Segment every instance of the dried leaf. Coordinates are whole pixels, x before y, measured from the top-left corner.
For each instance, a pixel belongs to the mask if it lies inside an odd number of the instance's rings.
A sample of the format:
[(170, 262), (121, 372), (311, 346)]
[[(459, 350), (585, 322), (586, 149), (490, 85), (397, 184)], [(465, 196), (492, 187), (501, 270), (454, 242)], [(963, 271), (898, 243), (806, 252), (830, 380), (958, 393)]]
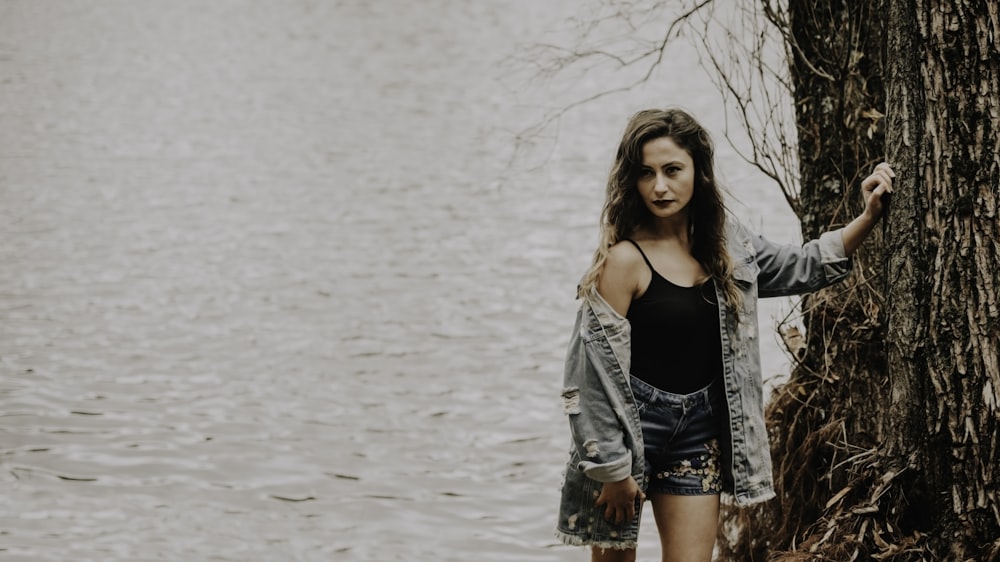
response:
[(851, 486), (846, 486), (831, 498), (825, 505), (825, 509), (828, 509), (835, 504), (841, 500), (853, 487)]

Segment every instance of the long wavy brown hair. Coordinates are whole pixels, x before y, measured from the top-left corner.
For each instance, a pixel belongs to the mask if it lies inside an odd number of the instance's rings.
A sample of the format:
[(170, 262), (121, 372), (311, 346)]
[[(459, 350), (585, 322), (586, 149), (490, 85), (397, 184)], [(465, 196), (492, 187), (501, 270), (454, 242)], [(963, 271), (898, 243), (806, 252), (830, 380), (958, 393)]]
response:
[(599, 243), (592, 264), (579, 285), (579, 296), (585, 296), (596, 285), (610, 249), (615, 244), (634, 235), (637, 229), (647, 225), (653, 220), (653, 216), (645, 206), (638, 192), (637, 183), (642, 164), (642, 151), (646, 142), (667, 136), (691, 156), (695, 167), (695, 176), (693, 196), (688, 206), (692, 253), (720, 289), (731, 317), (738, 318), (736, 312), (741, 304), (742, 296), (732, 277), (733, 268), (726, 246), (725, 232), (726, 210), (720, 189), (715, 179), (714, 166), (714, 145), (708, 132), (689, 114), (681, 109), (671, 108), (665, 110), (651, 109), (640, 111), (630, 119), (618, 148), (616, 157), (607, 182), (606, 197), (601, 216)]

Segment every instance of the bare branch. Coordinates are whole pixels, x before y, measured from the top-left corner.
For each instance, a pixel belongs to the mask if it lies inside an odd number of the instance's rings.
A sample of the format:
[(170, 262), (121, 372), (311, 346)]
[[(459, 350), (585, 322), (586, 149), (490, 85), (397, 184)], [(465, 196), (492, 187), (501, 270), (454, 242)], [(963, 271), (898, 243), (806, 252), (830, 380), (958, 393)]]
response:
[[(537, 135), (572, 110), (602, 98), (630, 91), (648, 82), (663, 61), (667, 47), (681, 34), (682, 30), (691, 28), (690, 21), (699, 12), (712, 4), (715, 0), (699, 0), (693, 5), (671, 19), (667, 29), (654, 40), (644, 39), (638, 31), (659, 19), (658, 14), (666, 8), (659, 2), (614, 2), (609, 0), (602, 5), (610, 12), (598, 16), (574, 18), (572, 27), (576, 27), (580, 41), (576, 47), (566, 47), (548, 43), (536, 43), (525, 48), (519, 56), (506, 60), (507, 64), (521, 71), (527, 68), (534, 69), (531, 81), (574, 72), (585, 74), (610, 61), (618, 71), (638, 67), (640, 74), (625, 85), (600, 91), (578, 98), (546, 112), (539, 122), (528, 127), (516, 135), (516, 141), (520, 142)], [(623, 25), (626, 32), (610, 39), (590, 40), (602, 26)]]
[[(732, 16), (737, 21), (722, 21), (713, 11), (703, 21), (699, 36), (702, 48), (702, 64), (717, 87), (729, 111), (726, 117), (724, 135), (738, 155), (776, 183), (794, 212), (799, 214), (796, 142), (793, 129), (791, 90), (787, 65), (776, 66), (771, 60), (780, 42), (780, 37), (770, 20), (755, 12), (737, 12)], [(729, 119), (730, 113), (738, 117), (740, 131), (750, 140), (750, 149), (743, 149), (733, 136)]]
[[(796, 139), (788, 64), (789, 53), (785, 49), (787, 32), (775, 23), (788, 20), (778, 1), (763, 0), (764, 10), (719, 5), (712, 0), (695, 0), (669, 18), (669, 24), (653, 39), (642, 33), (653, 21), (662, 20), (663, 2), (607, 0), (598, 7), (599, 13), (574, 18), (571, 27), (577, 30), (579, 42), (570, 48), (554, 44), (536, 44), (529, 48), (528, 67), (535, 69), (535, 79), (577, 72), (583, 75), (608, 64), (617, 71), (633, 69), (638, 71), (619, 81), (624, 85), (584, 95), (553, 108), (546, 108), (539, 122), (514, 135), (517, 146), (521, 147), (557, 122), (570, 111), (599, 99), (627, 92), (650, 81), (657, 69), (663, 65), (670, 45), (687, 30), (701, 46), (702, 65), (717, 87), (727, 108), (724, 135), (737, 154), (777, 184), (793, 211), (799, 214)], [(748, 148), (734, 141), (737, 126), (750, 142)], [(730, 20), (719, 19), (716, 8), (732, 16)], [(730, 123), (731, 112), (739, 125)]]

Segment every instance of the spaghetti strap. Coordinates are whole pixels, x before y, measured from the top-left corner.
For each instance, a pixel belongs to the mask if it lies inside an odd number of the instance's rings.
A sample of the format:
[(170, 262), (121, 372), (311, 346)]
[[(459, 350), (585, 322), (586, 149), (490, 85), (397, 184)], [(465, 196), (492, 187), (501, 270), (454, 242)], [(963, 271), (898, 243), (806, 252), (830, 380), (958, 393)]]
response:
[(656, 272), (651, 263), (641, 248), (638, 243), (631, 239), (625, 239), (629, 242), (633, 244), (640, 253), (649, 268), (652, 272)]

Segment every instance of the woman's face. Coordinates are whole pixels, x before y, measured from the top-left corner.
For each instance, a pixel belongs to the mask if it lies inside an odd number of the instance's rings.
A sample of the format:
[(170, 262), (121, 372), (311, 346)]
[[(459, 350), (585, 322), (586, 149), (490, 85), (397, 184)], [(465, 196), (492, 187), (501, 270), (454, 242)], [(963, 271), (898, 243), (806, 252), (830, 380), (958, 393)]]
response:
[(645, 205), (655, 218), (662, 219), (676, 218), (683, 215), (693, 195), (695, 178), (695, 169), (693, 160), (688, 152), (679, 146), (669, 137), (661, 137), (646, 142), (642, 149), (642, 163), (637, 182), (638, 191)]

